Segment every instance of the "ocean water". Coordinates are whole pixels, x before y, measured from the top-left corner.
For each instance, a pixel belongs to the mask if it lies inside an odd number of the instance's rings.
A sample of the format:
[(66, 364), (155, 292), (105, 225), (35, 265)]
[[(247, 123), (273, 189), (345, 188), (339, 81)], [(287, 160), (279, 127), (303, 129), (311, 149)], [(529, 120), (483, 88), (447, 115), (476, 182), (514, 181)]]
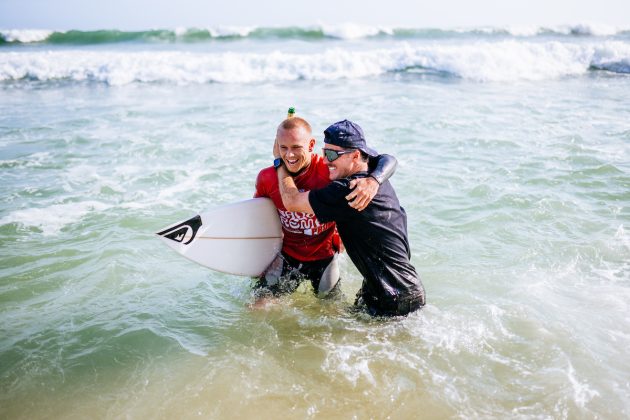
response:
[[(586, 25), (559, 27), (445, 29), (346, 27), (177, 29), (140, 32), (0, 30), (0, 418), (489, 418), (629, 419), (630, 415), (630, 140), (630, 30)], [(343, 300), (319, 301), (306, 286), (265, 309), (251, 310), (251, 279), (213, 272), (189, 262), (161, 244), (153, 232), (206, 208), (251, 197), (257, 172), (270, 164), (275, 129), (290, 105), (311, 122), (321, 147), (324, 127), (346, 117), (361, 124), (372, 147), (398, 157), (399, 168), (391, 180), (408, 215), (412, 260), (426, 287), (428, 303), (423, 310), (404, 319), (372, 319), (347, 311), (362, 280), (347, 257), (342, 258)]]

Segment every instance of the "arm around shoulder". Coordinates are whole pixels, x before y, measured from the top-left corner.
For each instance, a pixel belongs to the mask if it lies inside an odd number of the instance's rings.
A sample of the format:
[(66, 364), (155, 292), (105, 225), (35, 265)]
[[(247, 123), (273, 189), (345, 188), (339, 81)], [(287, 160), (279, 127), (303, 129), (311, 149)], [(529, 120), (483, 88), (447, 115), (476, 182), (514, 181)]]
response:
[(372, 177), (380, 184), (389, 179), (394, 173), (398, 164), (397, 159), (393, 156), (385, 154), (381, 154), (373, 158), (376, 166), (375, 166), (374, 170), (370, 172), (370, 176)]
[(380, 185), (391, 177), (395, 171), (397, 166), (397, 161), (395, 157), (385, 154), (371, 158), (370, 166), (374, 169), (368, 174), (371, 176), (364, 178), (357, 178), (352, 180), (349, 186), (352, 192), (345, 197), (349, 202), (349, 206), (359, 211), (363, 211), (370, 203), (377, 193)]

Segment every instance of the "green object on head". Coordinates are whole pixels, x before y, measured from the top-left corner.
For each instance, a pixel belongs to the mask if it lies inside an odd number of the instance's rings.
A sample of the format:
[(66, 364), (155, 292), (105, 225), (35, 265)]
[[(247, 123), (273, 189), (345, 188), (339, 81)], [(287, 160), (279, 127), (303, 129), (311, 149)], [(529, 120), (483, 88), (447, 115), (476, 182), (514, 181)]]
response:
[(290, 107), (288, 110), (288, 115), (292, 115), (295, 114), (295, 109), (294, 107)]

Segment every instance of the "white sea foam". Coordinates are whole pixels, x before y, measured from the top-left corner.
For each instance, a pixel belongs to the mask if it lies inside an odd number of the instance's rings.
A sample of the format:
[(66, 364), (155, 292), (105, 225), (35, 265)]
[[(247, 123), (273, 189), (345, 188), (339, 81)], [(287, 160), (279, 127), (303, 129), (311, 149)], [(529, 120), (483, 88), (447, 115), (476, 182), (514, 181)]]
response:
[(542, 32), (542, 28), (538, 26), (532, 25), (513, 25), (515, 26), (510, 26), (504, 29), (511, 35), (524, 37), (525, 36), (536, 36)]
[(596, 47), (593, 52), (593, 56), (591, 60), (591, 66), (600, 69), (620, 73), (630, 73), (630, 45), (625, 44), (625, 48), (612, 48), (608, 46)]
[(220, 27), (207, 28), (212, 37), (218, 38), (223, 37), (228, 37), (235, 36), (246, 37), (252, 33), (256, 28), (255, 26), (246, 27), (234, 26), (218, 26)]
[(629, 28), (615, 26), (596, 23), (581, 23), (570, 25), (556, 25), (550, 26), (528, 25), (493, 26), (470, 28), (456, 28), (454, 32), (463, 33), (479, 33), (491, 35), (502, 34), (520, 37), (531, 37), (541, 35), (551, 35), (555, 34), (559, 35), (596, 36), (613, 36), (628, 31)]
[[(234, 36), (247, 37), (258, 27), (254, 26), (219, 26), (217, 27), (208, 27), (203, 29), (207, 30), (211, 37), (216, 38), (230, 37)], [(197, 31), (197, 28), (181, 27), (176, 27), (172, 32), (178, 37), (184, 37), (192, 31)]]
[(609, 36), (615, 35), (619, 33), (625, 31), (621, 28), (609, 25), (594, 23), (582, 23), (575, 25), (567, 25), (556, 28), (555, 27), (555, 31), (568, 34), (575, 35)]
[(370, 352), (367, 346), (345, 345), (339, 345), (332, 349), (322, 365), (322, 369), (333, 374), (341, 374), (355, 387), (358, 381), (361, 377), (371, 384), (375, 384), (375, 380), (371, 372), (368, 364)]
[(337, 25), (321, 25), (321, 29), (324, 35), (335, 38), (345, 39), (347, 40), (364, 38), (374, 36), (382, 33), (392, 35), (393, 33), (393, 28), (381, 26), (372, 26), (349, 23)]
[(46, 40), (54, 31), (50, 30), (32, 29), (11, 29), (9, 30), (0, 30), (0, 36), (7, 42), (18, 42), (25, 43), (40, 42)]
[(507, 40), (500, 42), (480, 42), (457, 45), (429, 45), (413, 46), (404, 42), (393, 48), (357, 51), (341, 48), (330, 49), (316, 54), (290, 54), (277, 51), (269, 54), (227, 52), (223, 53), (200, 53), (171, 51), (153, 52), (36, 51), (32, 52), (11, 52), (0, 55), (0, 82), (20, 79), (44, 81), (55, 80), (90, 81), (102, 82), (112, 85), (123, 85), (136, 82), (164, 82), (182, 84), (209, 83), (247, 83), (273, 81), (353, 79), (421, 68), (478, 81), (538, 80), (584, 74), (592, 67), (622, 73), (630, 72), (630, 45), (619, 41), (584, 44), (554, 42), (538, 43)]
[(51, 161), (52, 154), (49, 152), (37, 152), (32, 154), (27, 157), (16, 159), (6, 159), (0, 160), (0, 167), (15, 167), (19, 166), (28, 167), (39, 167)]
[(600, 393), (590, 388), (587, 383), (580, 381), (572, 364), (569, 361), (567, 376), (571, 385), (573, 389), (574, 399), (575, 403), (581, 408), (584, 408), (587, 403), (595, 397), (600, 395)]
[[(474, 36), (481, 34), (503, 37), (532, 37), (553, 35), (573, 37), (594, 37), (625, 36), (630, 32), (630, 27), (614, 26), (596, 23), (581, 23), (569, 25), (542, 26), (538, 25), (487, 26), (477, 27), (442, 28), (402, 27), (348, 23), (334, 25), (321, 23), (313, 26), (268, 27), (260, 26), (219, 26), (203, 28), (191, 27), (177, 27), (171, 30), (176, 37), (183, 38), (190, 34), (199, 35), (200, 29), (216, 39), (238, 37), (246, 38), (253, 35), (257, 37), (287, 38), (307, 36), (311, 36), (313, 31), (321, 32), (324, 36), (346, 40), (366, 39), (378, 35), (385, 35), (395, 38), (399, 36), (406, 38), (432, 39), (436, 35), (440, 38), (454, 34)], [(45, 42), (52, 34), (64, 34), (68, 31), (57, 31), (45, 29), (0, 29), (0, 40), (11, 43), (22, 43)], [(96, 41), (89, 31), (75, 30), (72, 36), (74, 42), (92, 43)], [(121, 31), (120, 30), (102, 31), (96, 43), (106, 42), (108, 32), (110, 32), (112, 42), (119, 42)], [(156, 41), (156, 37), (148, 36), (152, 43)], [(151, 31), (162, 31), (159, 27)], [(202, 35), (199, 39), (205, 39)]]
[(623, 247), (625, 249), (629, 251), (630, 251), (630, 235), (629, 233), (625, 231), (624, 226), (622, 223), (618, 228), (614, 236), (614, 239), (620, 243)]
[(29, 208), (13, 211), (0, 220), (0, 225), (12, 223), (18, 223), (24, 226), (30, 226), (39, 228), (44, 235), (54, 235), (59, 233), (62, 228), (78, 221), (87, 214), (93, 211), (102, 211), (110, 207), (102, 202), (94, 201), (84, 201), (86, 202), (55, 204), (41, 208)]

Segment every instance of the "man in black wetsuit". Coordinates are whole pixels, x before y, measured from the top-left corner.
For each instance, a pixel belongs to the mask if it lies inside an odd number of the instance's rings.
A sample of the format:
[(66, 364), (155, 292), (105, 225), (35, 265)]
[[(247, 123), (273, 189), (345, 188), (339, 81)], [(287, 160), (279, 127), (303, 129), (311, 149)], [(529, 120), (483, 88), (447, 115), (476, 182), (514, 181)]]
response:
[(373, 316), (389, 316), (406, 315), (424, 306), (425, 302), (424, 288), (410, 260), (410, 249), (407, 234), (406, 213), (400, 205), (394, 190), (389, 181), (384, 181), (372, 201), (362, 212), (347, 205), (346, 197), (351, 189), (349, 185), (352, 180), (368, 176), (368, 158), (377, 154), (367, 146), (362, 129), (351, 121), (346, 120), (335, 123), (326, 129), (324, 154), (329, 170), (331, 183), (326, 187), (310, 191), (300, 192), (286, 169), (281, 166), (277, 168), (280, 190), (284, 206), (291, 211), (299, 211), (314, 214), (320, 223), (334, 221), (350, 258), (364, 278), (362, 286), (357, 295), (356, 305), (364, 308)]

